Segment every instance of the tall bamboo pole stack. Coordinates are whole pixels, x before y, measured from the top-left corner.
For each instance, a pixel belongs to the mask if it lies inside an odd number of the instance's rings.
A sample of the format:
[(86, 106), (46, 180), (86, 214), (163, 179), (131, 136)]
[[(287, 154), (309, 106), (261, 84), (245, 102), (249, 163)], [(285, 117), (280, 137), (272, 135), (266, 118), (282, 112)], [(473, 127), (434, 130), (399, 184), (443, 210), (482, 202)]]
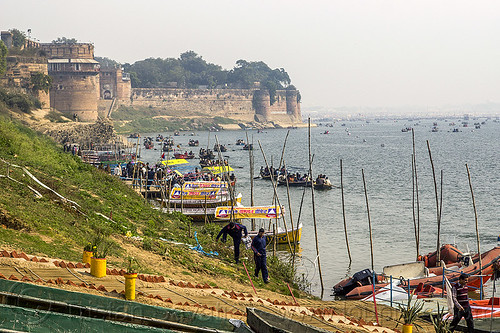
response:
[[(322, 292), (321, 290), (321, 298), (323, 297), (324, 287), (321, 268), (320, 259), (319, 247), (317, 231), (316, 215), (315, 208), (314, 186), (311, 184), (312, 206), (313, 221), (314, 225), (315, 234), (315, 238), (317, 257), (319, 274)], [(311, 142), (311, 120), (312, 119), (308, 118), (308, 139), (309, 161), (309, 175), (311, 179), (311, 183), (313, 181), (312, 169), (312, 165)]]

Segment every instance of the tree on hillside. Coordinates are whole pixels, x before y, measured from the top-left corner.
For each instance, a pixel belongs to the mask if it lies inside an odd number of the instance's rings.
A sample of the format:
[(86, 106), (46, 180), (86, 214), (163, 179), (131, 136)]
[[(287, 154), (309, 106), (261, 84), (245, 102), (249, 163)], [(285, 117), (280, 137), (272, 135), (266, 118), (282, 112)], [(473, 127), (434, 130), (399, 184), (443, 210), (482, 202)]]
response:
[(0, 76), (1, 76), (5, 73), (7, 65), (6, 63), (6, 59), (8, 51), (7, 48), (3, 42), (3, 41), (0, 40)]
[(20, 48), (23, 47), (26, 41), (26, 34), (17, 29), (14, 28), (9, 30), (13, 35), (13, 46), (16, 47)]
[(74, 38), (58, 37), (57, 39), (52, 41), (52, 43), (59, 44), (74, 44), (78, 43), (78, 40)]
[(43, 91), (47, 94), (52, 85), (52, 79), (50, 76), (40, 72), (36, 73), (31, 75), (31, 81), (30, 79), (31, 86), (31, 90), (34, 92)]

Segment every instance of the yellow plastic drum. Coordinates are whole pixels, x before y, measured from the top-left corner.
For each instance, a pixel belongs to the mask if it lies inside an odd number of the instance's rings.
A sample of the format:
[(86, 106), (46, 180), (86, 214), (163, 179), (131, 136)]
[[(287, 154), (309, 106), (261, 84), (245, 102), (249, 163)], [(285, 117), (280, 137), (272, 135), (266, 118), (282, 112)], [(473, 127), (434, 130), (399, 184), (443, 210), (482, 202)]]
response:
[(407, 324), (403, 325), (403, 333), (412, 333), (412, 331), (413, 325), (405, 325)]
[(91, 259), (93, 252), (89, 251), (83, 251), (82, 262), (83, 263), (91, 263)]
[(105, 277), (106, 275), (106, 259), (104, 258), (96, 258), (92, 257), (91, 260), (91, 275), (98, 278)]
[(131, 274), (124, 274), (125, 280), (125, 296), (127, 300), (135, 300), (135, 289), (136, 283), (137, 273), (133, 273)]

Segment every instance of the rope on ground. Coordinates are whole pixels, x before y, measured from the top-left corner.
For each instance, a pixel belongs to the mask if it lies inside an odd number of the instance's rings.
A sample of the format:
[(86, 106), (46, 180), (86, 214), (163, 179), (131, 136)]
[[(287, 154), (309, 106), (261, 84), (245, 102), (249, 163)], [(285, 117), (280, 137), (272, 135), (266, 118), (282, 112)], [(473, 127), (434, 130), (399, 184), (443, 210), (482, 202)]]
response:
[[(342, 331), (345, 328), (341, 328), (336, 326), (335, 325), (325, 321), (321, 320), (321, 319), (311, 315), (306, 315), (309, 317), (313, 318), (326, 325)], [(260, 306), (265, 308), (275, 313), (279, 316), (285, 319), (288, 319), (282, 313), (277, 310), (266, 306), (261, 304)]]
[(191, 249), (199, 252), (205, 255), (210, 256), (216, 256), (220, 255), (216, 252), (212, 251), (208, 252), (204, 251), (198, 240), (197, 235), (197, 231), (195, 231), (194, 236), (195, 239), (197, 243), (197, 246), (191, 247)]
[(66, 268), (68, 271), (69, 272), (74, 276), (81, 281), (86, 285), (88, 286), (89, 284), (85, 281), (76, 275), (67, 267)]
[[(188, 297), (172, 290), (164, 286), (161, 286), (168, 291), (173, 293), (181, 297), (185, 298), (190, 301), (199, 305), (200, 305), (200, 303), (191, 298)], [(117, 281), (123, 284), (125, 284), (125, 282), (120, 280), (117, 277), (116, 279)], [(150, 294), (142, 291), (136, 288), (136, 291), (141, 292), (145, 294)]]
[(37, 277), (44, 282), (46, 282), (46, 280), (42, 278), (37, 274), (29, 268), (27, 268), (29, 271)]
[(209, 295), (221, 301), (227, 305), (228, 305), (234, 308), (239, 311), (243, 311), (244, 313), (247, 311), (243, 310), (242, 310), (235, 306), (220, 298), (212, 294)]

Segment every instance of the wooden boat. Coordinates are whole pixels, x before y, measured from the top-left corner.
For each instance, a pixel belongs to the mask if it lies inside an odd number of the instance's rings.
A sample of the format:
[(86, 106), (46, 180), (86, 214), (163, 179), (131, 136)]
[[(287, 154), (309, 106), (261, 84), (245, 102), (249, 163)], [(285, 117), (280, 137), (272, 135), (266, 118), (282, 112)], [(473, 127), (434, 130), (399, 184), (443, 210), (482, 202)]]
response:
[(226, 152), (227, 150), (227, 149), (224, 145), (220, 144), (215, 144), (213, 150), (216, 152)]
[(190, 139), (188, 143), (189, 146), (199, 146), (199, 141), (197, 140)]
[(205, 150), (206, 149), (201, 148), (199, 154), (199, 158), (202, 159), (206, 159), (204, 160), (210, 159), (208, 160), (213, 159), (215, 158), (215, 154), (209, 149)]
[(319, 190), (329, 190), (335, 187), (337, 187), (330, 183), (330, 184), (325, 183), (319, 184), (315, 182), (313, 186), (314, 186), (314, 189)]
[(178, 159), (193, 159), (195, 157), (194, 153), (190, 152), (191, 153), (174, 153), (175, 158)]
[[(288, 244), (288, 240), (290, 240), (290, 243), (293, 243), (294, 238), (298, 244), (301, 238), (302, 229), (303, 225), (300, 223), (293, 230), (289, 229), (287, 233), (283, 228), (279, 227), (276, 234), (277, 240), (277, 244)], [(266, 243), (269, 244), (273, 243), (274, 236), (272, 231), (265, 232), (266, 239)], [(248, 233), (251, 238), (255, 237), (259, 233), (256, 231), (249, 231)]]
[[(185, 215), (190, 217), (195, 221), (203, 221), (206, 215), (208, 220), (212, 221), (215, 217), (215, 211), (218, 206), (231, 206), (231, 200), (228, 193), (226, 192), (213, 199), (206, 199), (208, 200), (200, 199), (175, 199), (165, 200), (157, 199), (163, 207), (162, 210), (165, 212), (180, 212)], [(235, 199), (234, 205), (240, 204), (242, 199), (242, 194), (239, 192)]]
[(254, 308), (247, 308), (247, 322), (251, 329), (258, 333), (298, 333), (296, 332), (305, 333), (327, 333), (329, 331), (303, 323), (281, 316), (267, 312)]
[[(482, 284), (486, 283), (491, 277), (494, 271), (500, 270), (500, 246), (498, 246), (481, 255), (482, 265), (482, 270), (480, 271), (478, 263), (471, 264), (470, 266), (461, 268), (458, 270), (444, 274), (451, 283), (458, 281), (461, 272), (469, 275), (468, 283), (467, 285), (476, 289), (480, 287), (481, 283), (481, 277), (477, 276), (482, 273)], [(432, 273), (433, 276), (422, 277), (409, 280), (409, 287), (411, 291), (416, 288), (421, 284), (428, 286), (442, 287), (443, 283), (443, 267), (429, 268), (429, 273)], [(345, 297), (349, 299), (361, 299), (372, 294), (372, 289), (371, 278), (369, 282), (360, 286), (354, 288), (349, 292), (345, 294)], [(389, 283), (383, 282), (385, 278), (381, 275), (377, 275), (377, 283), (375, 287), (375, 291), (385, 286)], [(401, 285), (404, 289), (408, 289), (408, 281), (403, 279)], [(339, 287), (339, 284), (344, 282), (346, 280), (343, 280), (333, 288)]]
[(243, 150), (253, 150), (253, 144), (246, 144), (243, 146)]
[[(312, 186), (312, 182), (310, 181), (289, 181), (288, 184), (289, 187), (310, 187)], [(286, 186), (287, 184), (286, 180), (279, 180), (277, 185)]]

